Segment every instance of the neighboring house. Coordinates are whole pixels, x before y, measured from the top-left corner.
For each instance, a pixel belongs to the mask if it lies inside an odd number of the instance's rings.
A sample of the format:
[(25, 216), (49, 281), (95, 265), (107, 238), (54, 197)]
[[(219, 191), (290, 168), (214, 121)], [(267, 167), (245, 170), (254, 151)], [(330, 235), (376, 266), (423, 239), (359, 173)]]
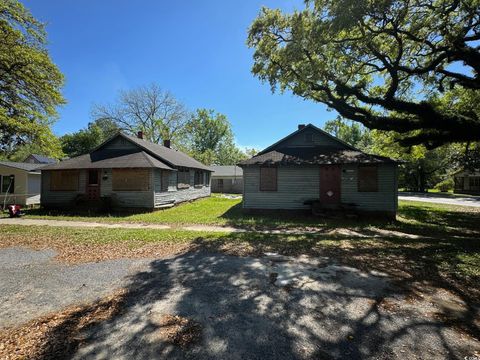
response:
[(40, 204), (41, 173), (40, 168), (46, 165), (45, 164), (37, 163), (36, 164), (4, 161), (0, 161), (0, 208), (4, 205), (17, 204), (24, 206), (29, 205)]
[(454, 193), (462, 193), (476, 195), (480, 195), (480, 170), (468, 171), (470, 170), (462, 170), (454, 174)]
[(56, 161), (58, 160), (41, 155), (35, 154), (31, 154), (22, 162), (27, 163), (46, 164), (50, 164), (58, 162)]
[(243, 169), (244, 186), (243, 209), (308, 209), (312, 201), (324, 208), (353, 208), (359, 211), (372, 212), (389, 217), (394, 217), (397, 210), (397, 163), (389, 158), (367, 154), (351, 146), (318, 128), (310, 124), (308, 125), (299, 125), (298, 130), (265, 149), (250, 159), (239, 164)]
[(212, 181), (211, 185), (212, 189), (212, 192), (219, 193), (243, 193), (243, 171), (241, 167), (235, 166), (212, 166), (213, 171), (212, 176)]
[(49, 165), (42, 169), (42, 191), (41, 204), (45, 207), (71, 208), (72, 205), (79, 204), (94, 208), (106, 202), (115, 208), (139, 208), (150, 209), (168, 207), (180, 202), (210, 196), (210, 168), (181, 152), (170, 148), (170, 141), (165, 141), (164, 146), (143, 140), (141, 131), (136, 138), (120, 132), (106, 141), (90, 153)]

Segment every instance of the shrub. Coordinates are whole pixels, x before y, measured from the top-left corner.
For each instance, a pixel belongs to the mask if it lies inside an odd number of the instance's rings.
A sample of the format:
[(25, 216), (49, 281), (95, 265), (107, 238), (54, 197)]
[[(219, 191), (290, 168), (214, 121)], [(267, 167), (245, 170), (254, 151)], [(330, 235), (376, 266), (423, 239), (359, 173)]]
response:
[(447, 192), (454, 189), (454, 182), (452, 178), (448, 178), (438, 183), (433, 188), (442, 192)]

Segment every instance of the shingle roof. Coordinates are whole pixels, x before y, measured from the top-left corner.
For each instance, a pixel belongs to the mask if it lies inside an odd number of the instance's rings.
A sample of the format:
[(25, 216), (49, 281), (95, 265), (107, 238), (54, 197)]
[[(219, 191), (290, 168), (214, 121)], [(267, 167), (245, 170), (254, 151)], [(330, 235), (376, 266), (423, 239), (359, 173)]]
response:
[(14, 162), (4, 161), (0, 161), (0, 165), (27, 171), (38, 171), (45, 166), (47, 166), (44, 164), (32, 163)]
[(140, 150), (127, 151), (123, 150), (98, 150), (91, 153), (65, 160), (59, 163), (44, 166), (44, 170), (69, 169), (112, 168), (157, 168), (169, 170), (174, 170), (164, 163), (145, 152)]
[(39, 163), (48, 164), (54, 163), (58, 162), (54, 159), (42, 155), (34, 154), (29, 155), (36, 159)]
[[(179, 151), (157, 144), (121, 133), (114, 136), (99, 146), (90, 153), (62, 161), (56, 164), (47, 165), (44, 170), (67, 169), (109, 168), (157, 168), (169, 170), (175, 170), (174, 167), (186, 167), (212, 171), (210, 168), (187, 155)], [(103, 146), (119, 136), (123, 137), (137, 146), (134, 150), (107, 150)]]
[(395, 163), (394, 160), (384, 157), (364, 153), (358, 150), (342, 149), (324, 146), (318, 146), (314, 147), (295, 147), (279, 149), (260, 154), (249, 159), (241, 162), (239, 166), (258, 165), (297, 165), (304, 164), (308, 165), (335, 164), (362, 163)]
[(120, 133), (120, 135), (128, 139), (142, 148), (160, 158), (164, 161), (172, 166), (183, 167), (195, 168), (210, 171), (212, 171), (212, 169), (182, 152), (174, 149), (169, 148), (159, 144), (154, 143), (132, 136)]
[(234, 165), (228, 165), (226, 166), (213, 166), (211, 167), (214, 172), (212, 173), (212, 177), (217, 177), (236, 176), (243, 176), (243, 172), (242, 168), (239, 167)]
[(259, 152), (257, 155), (263, 154), (280, 147), (283, 142), (293, 137), (299, 133), (307, 131), (309, 128), (323, 135), (324, 136), (333, 140), (342, 148), (346, 148), (352, 150), (359, 150), (347, 143), (341, 140), (321, 129), (312, 124), (308, 124), (301, 128), (300, 128), (271, 145)]

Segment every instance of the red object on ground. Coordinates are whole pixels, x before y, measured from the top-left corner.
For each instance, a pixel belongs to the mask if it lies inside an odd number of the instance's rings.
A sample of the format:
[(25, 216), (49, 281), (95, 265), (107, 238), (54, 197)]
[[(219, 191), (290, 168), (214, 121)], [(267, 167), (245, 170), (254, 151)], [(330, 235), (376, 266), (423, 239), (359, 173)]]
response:
[(8, 206), (9, 216), (12, 217), (18, 217), (22, 215), (21, 210), (21, 206), (19, 205), (10, 205)]

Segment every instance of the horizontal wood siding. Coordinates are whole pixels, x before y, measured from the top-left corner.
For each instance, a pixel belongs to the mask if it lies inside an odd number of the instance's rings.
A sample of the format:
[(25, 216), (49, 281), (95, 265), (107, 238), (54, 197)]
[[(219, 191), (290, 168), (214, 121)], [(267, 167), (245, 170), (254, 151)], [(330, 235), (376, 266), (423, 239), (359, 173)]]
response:
[(246, 167), (243, 169), (244, 185), (244, 193), (243, 204), (244, 208), (259, 209), (305, 209), (309, 207), (303, 204), (306, 200), (319, 198), (319, 172), (318, 167), (279, 167), (277, 174), (277, 191), (260, 191), (260, 167)]
[[(278, 191), (270, 192), (259, 191), (260, 167), (244, 167), (244, 188), (243, 207), (251, 209), (306, 209), (310, 207), (303, 204), (306, 200), (319, 199), (320, 189), (319, 180), (320, 168), (316, 166), (309, 167), (278, 167)], [(395, 212), (397, 208), (397, 174), (396, 165), (381, 164), (378, 170), (378, 192), (358, 192), (357, 183), (358, 165), (342, 165), (341, 184), (341, 202), (346, 203), (356, 203), (358, 210)]]
[[(294, 146), (292, 147), (313, 146), (324, 146), (343, 147), (345, 146), (328, 136), (317, 132), (312, 129), (308, 130), (305, 130), (281, 143), (280, 147), (287, 147)], [(312, 138), (312, 141), (306, 142), (306, 134), (311, 134)]]
[(355, 203), (360, 210), (373, 211), (382, 211), (395, 212), (397, 207), (396, 165), (390, 164), (382, 164), (378, 166), (378, 191), (374, 192), (358, 192), (358, 165), (344, 165), (342, 173), (342, 185), (341, 198), (343, 203)]
[(132, 149), (136, 149), (139, 147), (138, 146), (127, 140), (119, 136), (115, 139), (114, 139), (103, 146), (102, 149), (117, 150)]
[(86, 170), (79, 170), (79, 185), (77, 190), (73, 191), (52, 191), (50, 182), (51, 178), (51, 171), (47, 170), (42, 170), (41, 197), (41, 204), (44, 206), (68, 206), (72, 205), (79, 194), (85, 194), (86, 190)]

